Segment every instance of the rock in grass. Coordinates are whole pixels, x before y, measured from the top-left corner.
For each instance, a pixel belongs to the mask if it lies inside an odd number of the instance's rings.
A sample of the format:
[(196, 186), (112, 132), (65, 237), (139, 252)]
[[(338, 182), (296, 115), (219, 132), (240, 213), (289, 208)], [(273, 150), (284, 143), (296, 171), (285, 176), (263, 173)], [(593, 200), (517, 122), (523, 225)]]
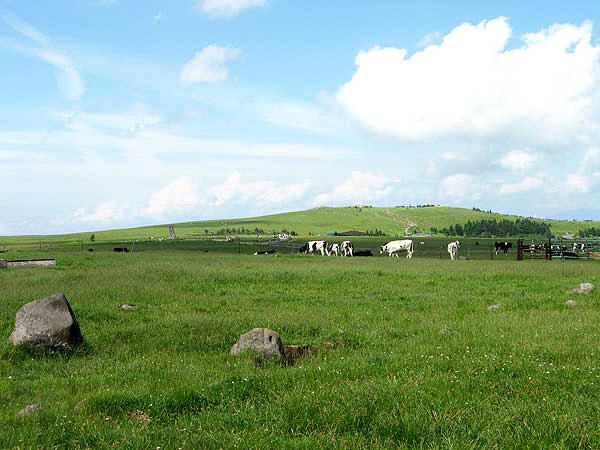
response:
[(454, 329), (446, 327), (445, 327), (441, 329), (441, 332), (444, 334), (451, 334), (458, 333), (458, 331)]
[(580, 283), (579, 286), (569, 291), (569, 293), (574, 294), (588, 294), (592, 292), (595, 288), (595, 285), (591, 283)]
[(576, 302), (572, 300), (569, 300), (565, 302), (565, 305), (570, 308), (574, 308), (578, 305), (577, 304)]
[(256, 328), (246, 333), (241, 335), (237, 343), (230, 350), (230, 355), (239, 355), (245, 351), (251, 351), (266, 359), (280, 359), (282, 363), (285, 362), (285, 350), (281, 338), (275, 331), (265, 328)]
[(33, 404), (27, 406), (21, 410), (16, 414), (16, 417), (25, 417), (36, 413), (40, 411), (42, 407), (38, 404)]
[(500, 310), (502, 308), (502, 304), (498, 303), (499, 304), (493, 304), (489, 306), (488, 305), (488, 310), (494, 312)]
[(25, 304), (17, 311), (14, 331), (11, 333), (10, 340), (14, 346), (32, 349), (61, 350), (71, 350), (83, 343), (83, 338), (76, 318), (64, 294), (60, 293)]
[(137, 310), (137, 306), (132, 305), (128, 304), (122, 304), (121, 307), (122, 310), (127, 311), (133, 311)]

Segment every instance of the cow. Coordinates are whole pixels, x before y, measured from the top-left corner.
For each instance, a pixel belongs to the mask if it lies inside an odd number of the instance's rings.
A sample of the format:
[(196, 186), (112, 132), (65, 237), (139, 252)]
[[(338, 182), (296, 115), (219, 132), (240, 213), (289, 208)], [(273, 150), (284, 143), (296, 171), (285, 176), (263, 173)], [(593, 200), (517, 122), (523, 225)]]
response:
[(354, 251), (353, 254), (354, 257), (368, 257), (373, 256), (373, 253), (369, 250), (362, 250), (358, 251)]
[(262, 251), (257, 251), (253, 254), (256, 255), (268, 255), (275, 254), (276, 252), (275, 250), (271, 249), (270, 250)]
[(129, 251), (127, 247), (116, 247), (112, 249), (114, 250), (112, 251), (117, 252), (121, 252), (128, 253)]
[(352, 242), (350, 241), (343, 241), (341, 244), (341, 250), (342, 256), (348, 257), (352, 257), (354, 252), (354, 248)]
[(331, 255), (340, 256), (342, 250), (340, 244), (336, 243), (335, 243), (329, 246), (328, 253), (331, 257)]
[(302, 248), (301, 246), (300, 252), (306, 254), (320, 252), (322, 256), (329, 255), (327, 241), (323, 240), (318, 241), (308, 241)]
[(455, 260), (458, 258), (458, 254), (460, 245), (460, 241), (454, 241), (450, 243), (449, 243), (447, 248), (448, 252), (450, 255), (451, 260)]
[(504, 255), (507, 255), (509, 249), (512, 249), (513, 246), (511, 242), (495, 242), (495, 253), (497, 256), (500, 251), (503, 251)]
[(583, 252), (586, 248), (586, 244), (584, 243), (574, 243), (573, 246), (573, 252)]
[(390, 257), (395, 256), (399, 259), (399, 252), (403, 251), (407, 251), (407, 258), (411, 260), (414, 250), (414, 245), (412, 240), (394, 240), (396, 241), (391, 241), (384, 245), (380, 247), (380, 254), (386, 253)]

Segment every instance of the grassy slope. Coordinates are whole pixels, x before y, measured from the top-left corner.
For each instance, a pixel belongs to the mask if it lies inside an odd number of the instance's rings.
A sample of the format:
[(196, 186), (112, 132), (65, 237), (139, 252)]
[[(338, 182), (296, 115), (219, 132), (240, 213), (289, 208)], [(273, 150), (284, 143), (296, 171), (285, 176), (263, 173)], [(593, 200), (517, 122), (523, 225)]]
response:
[[(509, 219), (514, 220), (516, 216), (474, 211), (470, 209), (443, 207), (419, 208), (364, 208), (360, 210), (351, 206), (342, 208), (319, 208), (253, 218), (189, 222), (177, 224), (175, 228), (179, 236), (184, 237), (202, 236), (205, 230), (213, 231), (229, 227), (262, 228), (267, 232), (284, 229), (293, 230), (300, 234), (311, 233), (316, 235), (336, 231), (381, 229), (391, 236), (402, 235), (410, 222), (416, 223), (420, 231), (428, 231), (430, 227), (442, 228), (457, 223), (464, 223), (468, 220), (491, 219)], [(97, 232), (95, 237), (99, 240), (138, 239), (142, 238), (167, 236), (167, 226), (154, 226)], [(0, 237), (0, 242), (27, 242), (89, 239), (90, 232), (74, 234), (51, 236), (34, 236)], [(573, 233), (582, 228), (593, 226), (600, 227), (600, 222), (585, 222), (548, 220), (555, 234)]]
[[(0, 270), (0, 424), (0, 448), (335, 448), (600, 448), (598, 294), (577, 298), (578, 308), (566, 309), (567, 289), (582, 281), (600, 282), (596, 262), (501, 261), (391, 260), (387, 258), (347, 259), (290, 255), (277, 258), (167, 250), (120, 255), (109, 253), (58, 252), (59, 265), (45, 270)], [(57, 290), (67, 293), (87, 341), (86, 352), (69, 357), (29, 355), (12, 350), (7, 342), (18, 306)], [(318, 344), (334, 341), (336, 349), (320, 351), (297, 366), (255, 368), (250, 361), (229, 356), (228, 350), (242, 332), (261, 325), (280, 332), (286, 344)], [(32, 403), (41, 403), (43, 411), (26, 419), (15, 419), (15, 412)], [(117, 307), (125, 301), (140, 306), (138, 311), (126, 314)], [(149, 415), (149, 424), (127, 414), (137, 409)], [(488, 312), (487, 305), (502, 302), (501, 312)], [(447, 326), (458, 333), (440, 333)]]

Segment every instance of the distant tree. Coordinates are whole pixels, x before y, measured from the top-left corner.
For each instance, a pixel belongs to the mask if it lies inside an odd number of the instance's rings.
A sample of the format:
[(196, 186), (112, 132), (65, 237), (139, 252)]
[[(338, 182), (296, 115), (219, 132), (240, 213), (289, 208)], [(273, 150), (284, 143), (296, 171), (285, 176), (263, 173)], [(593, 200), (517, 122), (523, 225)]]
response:
[(95, 234), (91, 234), (90, 236), (90, 240), (91, 242), (95, 242)]

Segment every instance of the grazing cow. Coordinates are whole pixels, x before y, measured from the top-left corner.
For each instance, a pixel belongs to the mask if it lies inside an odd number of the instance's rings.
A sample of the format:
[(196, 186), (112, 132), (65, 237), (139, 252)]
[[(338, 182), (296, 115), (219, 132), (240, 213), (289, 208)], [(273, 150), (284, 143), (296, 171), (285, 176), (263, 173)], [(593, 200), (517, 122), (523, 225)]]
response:
[(271, 249), (270, 250), (262, 251), (257, 251), (253, 254), (256, 255), (268, 255), (275, 254), (276, 252), (275, 250)]
[(513, 246), (511, 242), (495, 242), (495, 253), (497, 256), (500, 251), (504, 251), (503, 252), (505, 256), (510, 248), (511, 250)]
[(352, 242), (350, 241), (343, 241), (341, 244), (341, 250), (342, 256), (348, 257), (352, 257), (354, 252), (354, 248)]
[(449, 243), (447, 248), (449, 255), (450, 253), (451, 260), (455, 260), (458, 258), (458, 254), (460, 245), (460, 241), (454, 241), (450, 243)]
[(322, 256), (329, 255), (327, 241), (323, 240), (319, 241), (308, 241), (302, 248), (301, 246), (300, 252), (307, 254), (312, 253), (320, 252)]
[(114, 250), (112, 251), (117, 252), (121, 252), (128, 253), (129, 251), (127, 247), (116, 247), (112, 249)]
[(331, 257), (331, 255), (340, 256), (342, 250), (340, 244), (336, 243), (335, 243), (331, 245), (328, 250), (328, 253)]
[(584, 243), (574, 243), (573, 246), (573, 252), (583, 252), (586, 248), (586, 244)]
[(380, 247), (380, 254), (386, 253), (390, 257), (395, 256), (399, 259), (399, 253), (402, 251), (407, 251), (407, 258), (411, 259), (413, 254), (414, 249), (414, 245), (412, 240), (394, 240), (396, 241), (391, 241), (384, 245)]
[(353, 254), (354, 257), (368, 257), (373, 256), (373, 253), (369, 250), (362, 250), (358, 251), (354, 251)]

